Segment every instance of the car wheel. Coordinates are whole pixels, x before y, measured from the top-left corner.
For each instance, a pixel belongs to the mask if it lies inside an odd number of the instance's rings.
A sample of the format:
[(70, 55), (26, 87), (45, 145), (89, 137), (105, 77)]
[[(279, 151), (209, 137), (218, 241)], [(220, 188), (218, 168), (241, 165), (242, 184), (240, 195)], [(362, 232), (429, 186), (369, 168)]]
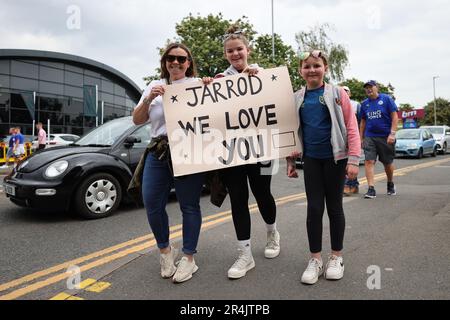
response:
[(434, 147), (433, 151), (431, 155), (432, 157), (436, 157), (437, 153), (437, 147)]
[(423, 156), (423, 150), (424, 149), (420, 148), (417, 156), (417, 159), (421, 159)]
[(444, 143), (441, 153), (445, 155), (447, 152), (447, 143)]
[(106, 173), (99, 173), (90, 176), (81, 184), (76, 193), (75, 198), (75, 203), (76, 213), (85, 218), (92, 219), (104, 218), (112, 214), (116, 209), (120, 203), (122, 196), (122, 189), (118, 180), (111, 175)]

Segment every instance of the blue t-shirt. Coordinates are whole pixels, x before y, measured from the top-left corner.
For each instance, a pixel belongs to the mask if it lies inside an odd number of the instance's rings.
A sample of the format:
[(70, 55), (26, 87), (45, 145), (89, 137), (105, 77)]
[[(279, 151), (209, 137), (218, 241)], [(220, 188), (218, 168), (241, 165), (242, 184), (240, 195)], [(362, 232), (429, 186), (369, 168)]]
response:
[(21, 144), (24, 144), (25, 140), (24, 136), (20, 133), (19, 132), (16, 136), (16, 138), (19, 142), (19, 146)]
[(304, 155), (310, 158), (323, 159), (333, 158), (333, 154), (331, 142), (331, 119), (329, 111), (324, 100), (324, 87), (306, 91), (304, 102), (300, 109), (300, 115), (303, 135)]
[(9, 148), (13, 148), (15, 144), (16, 139), (16, 135), (14, 134), (10, 137), (9, 142)]
[(373, 100), (369, 99), (364, 100), (361, 104), (361, 118), (366, 121), (365, 132), (365, 137), (386, 137), (390, 135), (392, 121), (391, 116), (391, 112), (397, 112), (398, 110), (397, 106), (394, 101), (389, 95), (380, 93), (377, 99)]

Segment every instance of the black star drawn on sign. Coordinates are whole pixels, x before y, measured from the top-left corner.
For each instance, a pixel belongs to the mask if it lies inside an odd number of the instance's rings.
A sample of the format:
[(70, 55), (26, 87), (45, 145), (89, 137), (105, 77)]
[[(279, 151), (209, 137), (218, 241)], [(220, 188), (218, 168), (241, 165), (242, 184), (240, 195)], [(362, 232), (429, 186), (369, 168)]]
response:
[(177, 97), (178, 96), (173, 96), (171, 97), (172, 103), (178, 102)]
[(272, 81), (276, 81), (278, 77), (274, 75), (272, 75), (272, 79), (271, 77)]

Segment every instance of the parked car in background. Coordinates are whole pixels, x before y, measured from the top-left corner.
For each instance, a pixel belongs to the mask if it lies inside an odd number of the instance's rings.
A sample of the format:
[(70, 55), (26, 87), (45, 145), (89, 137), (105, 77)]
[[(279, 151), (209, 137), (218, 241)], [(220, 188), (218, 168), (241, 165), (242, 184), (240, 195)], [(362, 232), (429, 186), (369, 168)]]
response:
[(396, 135), (396, 139), (395, 152), (396, 156), (407, 156), (421, 158), (425, 155), (430, 155), (435, 157), (437, 153), (437, 149), (436, 142), (429, 130), (422, 128), (416, 129), (402, 129), (397, 131)]
[(150, 140), (150, 124), (145, 124), (138, 126), (134, 125), (131, 117), (122, 117), (108, 122), (85, 135), (74, 144), (45, 149), (35, 153), (13, 170), (12, 174), (4, 178), (4, 185), (6, 196), (15, 204), (31, 208), (65, 211), (70, 209), (84, 217), (90, 219), (107, 217), (113, 213), (127, 194), (126, 190), (135, 169)]
[(446, 153), (450, 144), (450, 127), (448, 126), (443, 125), (441, 126), (423, 126), (420, 128), (427, 129), (431, 132), (431, 133), (436, 141), (437, 147), (438, 152), (442, 154)]
[[(57, 146), (68, 145), (73, 143), (79, 139), (80, 139), (80, 136), (72, 134), (50, 134), (50, 140), (47, 140), (46, 144), (48, 148), (49, 147), (53, 147)], [(38, 147), (38, 140), (39, 139), (35, 138), (32, 145), (33, 150), (37, 149)]]

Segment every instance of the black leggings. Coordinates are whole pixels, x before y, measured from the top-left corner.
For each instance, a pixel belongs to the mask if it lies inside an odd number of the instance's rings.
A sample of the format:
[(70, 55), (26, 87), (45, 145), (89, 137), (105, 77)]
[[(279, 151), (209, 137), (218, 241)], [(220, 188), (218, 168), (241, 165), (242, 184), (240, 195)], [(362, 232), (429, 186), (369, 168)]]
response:
[(310, 250), (311, 253), (318, 253), (322, 251), (322, 223), (324, 211), (324, 200), (325, 200), (330, 223), (331, 247), (333, 251), (341, 251), (343, 248), (343, 243), (345, 227), (345, 218), (343, 208), (343, 190), (345, 179), (347, 160), (341, 160), (336, 163), (333, 159), (316, 159), (304, 157), (304, 177), (307, 200), (307, 228)]
[(230, 198), (233, 219), (238, 241), (249, 240), (251, 235), (251, 220), (248, 206), (249, 192), (247, 180), (249, 181), (252, 192), (256, 199), (259, 210), (266, 224), (271, 224), (275, 223), (276, 217), (276, 206), (275, 201), (270, 191), (271, 175), (261, 175), (261, 164), (250, 164), (233, 167), (221, 170), (221, 179), (227, 188)]

